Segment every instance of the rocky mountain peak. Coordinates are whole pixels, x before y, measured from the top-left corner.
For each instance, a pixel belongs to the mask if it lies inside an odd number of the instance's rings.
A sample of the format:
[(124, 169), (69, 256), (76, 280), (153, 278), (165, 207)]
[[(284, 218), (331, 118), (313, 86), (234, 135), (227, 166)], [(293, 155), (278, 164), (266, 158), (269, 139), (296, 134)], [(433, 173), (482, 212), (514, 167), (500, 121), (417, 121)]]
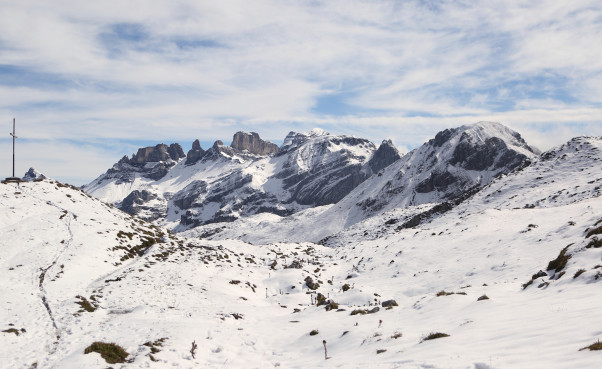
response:
[(32, 181), (44, 179), (47, 177), (45, 176), (36, 170), (32, 167), (26, 172), (22, 179), (24, 181)]
[(323, 136), (328, 136), (331, 134), (320, 128), (315, 128), (308, 132), (303, 133), (301, 132), (296, 132), (292, 131), (286, 136), (280, 149), (286, 151), (287, 151), (296, 147), (299, 147), (304, 144), (312, 138), (315, 138)]
[(272, 143), (268, 141), (262, 140), (258, 134), (254, 132), (248, 133), (239, 131), (233, 135), (233, 140), (230, 146), (235, 149), (241, 151), (247, 151), (252, 154), (264, 156), (265, 155), (269, 155), (278, 152), (279, 148), (277, 145)]
[(391, 140), (383, 140), (381, 144), (372, 157), (368, 163), (373, 172), (373, 173), (377, 173), (394, 162), (400, 159), (401, 157), (398, 150), (393, 144)]
[(181, 158), (186, 157), (181, 147), (178, 143), (174, 143), (169, 146), (163, 144), (159, 144), (155, 146), (151, 146), (138, 149), (138, 152), (134, 155), (130, 161), (131, 164), (142, 164), (150, 162), (158, 162), (170, 160), (170, 159), (176, 161)]
[(205, 150), (203, 150), (198, 139), (197, 139), (193, 142), (192, 147), (192, 149), (187, 152), (186, 157), (185, 165), (192, 165), (201, 160), (205, 153)]

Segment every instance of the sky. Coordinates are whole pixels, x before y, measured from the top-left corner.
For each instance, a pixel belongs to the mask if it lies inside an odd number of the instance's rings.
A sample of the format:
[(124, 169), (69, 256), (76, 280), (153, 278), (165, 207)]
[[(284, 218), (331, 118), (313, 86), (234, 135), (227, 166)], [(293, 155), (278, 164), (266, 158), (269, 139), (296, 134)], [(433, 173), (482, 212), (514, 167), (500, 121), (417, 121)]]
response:
[(90, 182), (122, 157), (135, 153), (138, 147), (179, 141), (186, 153), (197, 138), (205, 148), (218, 138), (228, 145), (236, 131), (258, 132), (261, 137), (280, 144), (288, 132), (323, 128), (331, 133), (360, 136), (378, 143), (389, 138), (403, 151), (414, 149), (443, 129), (483, 121), (498, 121), (516, 130), (532, 145), (545, 151), (578, 135), (602, 136), (602, 3), (598, 0), (467, 1), (253, 0), (53, 1), (0, 0), (0, 122), (6, 133), (0, 137), (1, 177), (12, 175), (12, 119), (17, 121), (16, 175), (21, 177), (30, 166), (50, 177), (78, 185)]

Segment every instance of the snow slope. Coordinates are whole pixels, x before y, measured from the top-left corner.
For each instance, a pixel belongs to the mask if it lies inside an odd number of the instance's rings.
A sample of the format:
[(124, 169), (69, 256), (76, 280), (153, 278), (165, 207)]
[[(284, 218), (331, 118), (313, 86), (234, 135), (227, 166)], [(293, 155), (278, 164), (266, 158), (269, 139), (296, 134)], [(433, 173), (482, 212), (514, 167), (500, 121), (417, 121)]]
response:
[[(309, 243), (253, 245), (237, 240), (215, 240), (183, 239), (120, 212), (72, 188), (64, 187), (53, 181), (0, 185), (0, 225), (3, 231), (0, 289), (1, 297), (0, 368), (198, 368), (487, 368), (599, 368), (601, 351), (580, 350), (602, 338), (601, 317), (602, 248), (596, 240), (602, 239), (602, 138), (577, 138), (523, 169), (497, 179), (467, 200), (410, 228), (403, 226), (406, 218), (395, 219), (395, 211), (376, 215), (326, 240), (327, 246)], [(97, 353), (83, 354), (93, 341), (116, 342), (128, 352), (128, 363), (108, 364)], [(127, 252), (150, 238), (156, 241), (146, 252)], [(83, 297), (97, 309), (89, 312), (79, 307)], [(331, 301), (328, 305), (315, 306), (319, 293)], [(431, 340), (422, 339), (436, 331), (450, 336)], [(382, 304), (392, 298), (398, 304), (389, 309)], [(548, 263), (564, 253), (567, 262)], [(193, 341), (198, 345), (194, 357), (190, 352)], [(323, 339), (329, 352), (325, 361)]]

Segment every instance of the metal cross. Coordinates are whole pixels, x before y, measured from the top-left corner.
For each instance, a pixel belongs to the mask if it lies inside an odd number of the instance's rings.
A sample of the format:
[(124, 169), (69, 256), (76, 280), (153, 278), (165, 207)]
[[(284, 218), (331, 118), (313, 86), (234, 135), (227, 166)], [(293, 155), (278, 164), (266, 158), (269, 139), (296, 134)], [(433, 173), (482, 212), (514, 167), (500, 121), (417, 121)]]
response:
[(15, 177), (15, 139), (19, 137), (16, 136), (15, 129), (15, 118), (13, 118), (13, 132), (9, 134), (13, 137), (13, 166), (12, 177)]

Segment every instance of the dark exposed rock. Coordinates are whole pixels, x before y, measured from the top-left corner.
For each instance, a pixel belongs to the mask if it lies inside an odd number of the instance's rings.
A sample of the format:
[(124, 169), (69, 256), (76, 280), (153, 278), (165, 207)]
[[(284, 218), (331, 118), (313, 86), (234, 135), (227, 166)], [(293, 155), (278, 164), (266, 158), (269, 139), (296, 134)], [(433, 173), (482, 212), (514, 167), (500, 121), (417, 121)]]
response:
[(320, 285), (319, 284), (319, 283), (313, 281), (313, 279), (309, 276), (304, 279), (306, 280), (304, 280), (308, 288), (314, 290), (318, 289)]
[(187, 152), (186, 158), (185, 165), (190, 165), (194, 164), (203, 158), (204, 153), (205, 155), (205, 150), (202, 149), (200, 143), (198, 139), (197, 139), (193, 142), (192, 147), (193, 148)]
[(130, 162), (133, 164), (141, 164), (149, 162), (154, 162), (165, 161), (172, 158), (168, 152), (168, 146), (164, 144), (159, 144), (155, 146), (146, 147), (138, 149), (138, 152), (135, 154)]
[(376, 313), (380, 311), (380, 309), (377, 305), (377, 307), (375, 307), (367, 311), (367, 314), (372, 314)]
[(178, 143), (173, 143), (169, 146), (168, 151), (169, 155), (172, 160), (177, 161), (182, 158), (186, 157), (182, 148)]
[(143, 205), (148, 202), (157, 198), (157, 195), (145, 190), (135, 190), (130, 193), (122, 202), (118, 208), (125, 212), (132, 215), (138, 215), (141, 210), (150, 210), (150, 207), (144, 207)]
[(437, 133), (434, 139), (429, 140), (429, 143), (435, 146), (436, 147), (440, 147), (452, 137), (457, 130), (458, 129), (446, 129)]
[(419, 193), (426, 193), (431, 192), (435, 190), (440, 191), (444, 191), (450, 185), (455, 183), (457, 179), (454, 175), (448, 172), (433, 172), (429, 178), (419, 183), (416, 187), (416, 191)]
[(383, 140), (381, 144), (378, 149), (368, 163), (374, 173), (377, 173), (384, 168), (388, 166), (394, 162), (400, 159), (399, 151), (394, 146), (391, 140)]
[(386, 308), (387, 307), (399, 306), (395, 300), (386, 300), (381, 303), (382, 307)]
[(33, 168), (30, 168), (25, 174), (22, 179), (24, 181), (38, 181), (46, 178), (45, 176), (37, 171)]
[(173, 199), (173, 204), (182, 209), (189, 209), (195, 205), (194, 202), (203, 194), (207, 193), (207, 182), (198, 180), (200, 181), (194, 181), (176, 194)]
[(268, 155), (276, 153), (279, 149), (277, 145), (270, 142), (262, 140), (256, 132), (247, 133), (238, 131), (233, 137), (233, 140), (230, 146), (235, 149), (242, 151), (246, 150), (250, 153), (257, 155)]

